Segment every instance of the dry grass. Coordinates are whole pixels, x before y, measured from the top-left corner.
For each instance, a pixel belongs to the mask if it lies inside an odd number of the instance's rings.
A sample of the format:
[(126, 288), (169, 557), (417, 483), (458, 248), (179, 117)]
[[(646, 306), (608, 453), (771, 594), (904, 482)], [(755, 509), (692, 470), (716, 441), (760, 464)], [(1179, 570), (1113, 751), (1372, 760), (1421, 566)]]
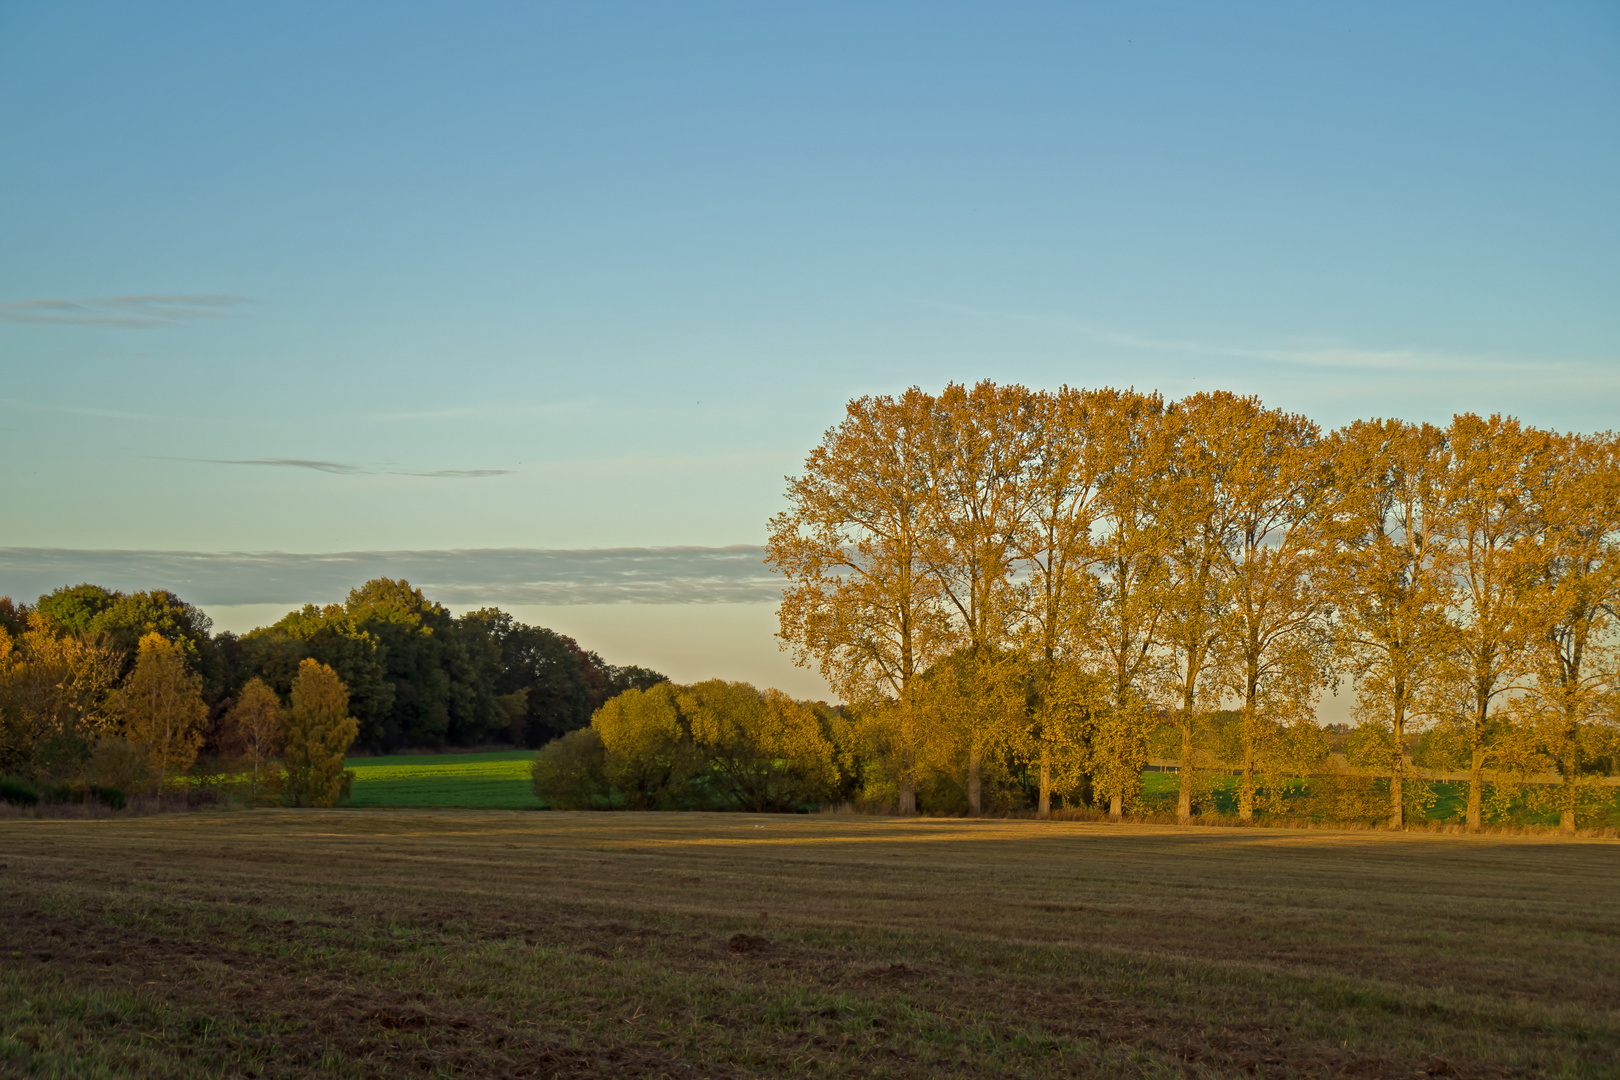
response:
[(1620, 1055), (1620, 845), (1608, 840), (1109, 825), (1069, 822), (433, 811), (259, 811), (138, 818), (0, 821), (0, 1074), (51, 1076), (828, 1076), (1615, 1076)]

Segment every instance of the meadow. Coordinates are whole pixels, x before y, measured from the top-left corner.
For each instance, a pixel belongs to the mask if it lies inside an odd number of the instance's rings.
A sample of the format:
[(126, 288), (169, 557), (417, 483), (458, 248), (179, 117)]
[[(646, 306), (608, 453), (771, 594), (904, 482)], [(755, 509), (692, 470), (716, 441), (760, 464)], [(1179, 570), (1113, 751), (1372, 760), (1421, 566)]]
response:
[[(427, 755), (414, 754), (348, 758), (345, 765), (355, 770), (356, 778), (348, 806), (356, 808), (426, 808), (539, 809), (544, 805), (532, 792), (530, 777), (533, 750)], [(1144, 773), (1142, 813), (1173, 815), (1178, 779), (1173, 773), (1150, 771)], [(1466, 783), (1442, 782), (1435, 785), (1438, 798), (1427, 814), (1431, 822), (1459, 821), (1466, 798)], [(1557, 824), (1556, 814), (1518, 808), (1506, 825), (1550, 827)], [(1234, 817), (1237, 809), (1236, 781), (1230, 778), (1216, 800), (1215, 812)], [(1620, 827), (1620, 797), (1606, 814), (1593, 823), (1597, 828)]]
[(756, 1077), (1411, 1077), (1614, 1077), (1620, 1060), (1620, 843), (1610, 840), (1355, 831), (1194, 828), (1037, 821), (754, 815), (265, 809), (93, 820), (0, 818), (0, 1074), (63, 1077)]
[(530, 771), (535, 753), (527, 749), (497, 752), (348, 758), (344, 764), (356, 772), (349, 807), (403, 807), (537, 809), (542, 805), (532, 792)]

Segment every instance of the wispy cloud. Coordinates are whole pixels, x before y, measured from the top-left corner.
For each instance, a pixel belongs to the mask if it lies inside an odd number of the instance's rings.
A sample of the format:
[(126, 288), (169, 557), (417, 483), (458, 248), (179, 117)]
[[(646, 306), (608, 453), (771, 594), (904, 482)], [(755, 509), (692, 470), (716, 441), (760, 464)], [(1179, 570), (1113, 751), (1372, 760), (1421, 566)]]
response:
[(1371, 348), (1330, 340), (1305, 341), (1279, 346), (1255, 346), (1185, 338), (1159, 337), (1099, 326), (1057, 314), (920, 301), (925, 306), (981, 318), (1036, 325), (1065, 332), (1103, 344), (1135, 350), (1254, 360), (1288, 365), (1359, 370), (1414, 371), (1441, 373), (1493, 371), (1504, 374), (1555, 367), (1586, 369), (1596, 365), (1564, 361), (1495, 357), (1449, 351), (1403, 347)]
[(141, 329), (177, 325), (198, 320), (222, 317), (233, 309), (252, 302), (246, 298), (214, 294), (141, 294), (76, 300), (62, 299), (40, 299), (0, 302), (0, 322), (103, 326)]
[(62, 586), (88, 581), (123, 590), (167, 588), (200, 605), (329, 603), (342, 600), (349, 589), (375, 576), (404, 577), (434, 599), (456, 606), (605, 604), (768, 603), (780, 598), (781, 581), (764, 566), (764, 549), (756, 546), (548, 550), (542, 549), (482, 549), (426, 551), (367, 551), (324, 554), (87, 550), (0, 547), (0, 593), (28, 600)]
[(183, 457), (162, 457), (157, 459), (208, 464), (302, 469), (340, 475), (386, 475), (449, 479), (470, 479), (506, 475), (514, 471), (509, 469), (450, 469), (419, 471), (372, 469), (354, 464), (314, 459), (284, 458), (222, 459)]
[(311, 459), (284, 458), (234, 459), (173, 458), (169, 459), (201, 463), (246, 466), (262, 466), (303, 469), (335, 474), (351, 474), (364, 472), (359, 466), (343, 463)]

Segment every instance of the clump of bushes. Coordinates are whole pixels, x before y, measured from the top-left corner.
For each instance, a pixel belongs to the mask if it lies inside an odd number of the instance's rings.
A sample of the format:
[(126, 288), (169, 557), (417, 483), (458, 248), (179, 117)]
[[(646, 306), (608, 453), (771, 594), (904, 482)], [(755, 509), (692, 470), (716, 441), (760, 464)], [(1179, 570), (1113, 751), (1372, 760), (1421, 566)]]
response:
[(823, 804), (848, 802), (858, 785), (850, 739), (841, 713), (822, 704), (796, 701), (776, 690), (762, 691), (745, 683), (712, 680), (687, 686), (661, 683), (643, 690), (633, 688), (609, 700), (593, 717), (591, 725), (552, 741), (537, 754), (533, 770), (534, 793), (554, 809), (700, 809), (766, 812), (805, 811)]

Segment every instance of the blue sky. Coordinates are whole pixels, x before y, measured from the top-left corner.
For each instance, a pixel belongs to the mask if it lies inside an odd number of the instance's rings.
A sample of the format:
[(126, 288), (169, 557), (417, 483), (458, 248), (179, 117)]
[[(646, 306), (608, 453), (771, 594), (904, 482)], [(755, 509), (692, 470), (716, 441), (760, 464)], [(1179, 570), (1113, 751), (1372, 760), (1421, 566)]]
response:
[(1251, 4), (55, 4), (0, 5), (0, 547), (308, 552), (759, 544), (788, 474), (852, 395), (976, 378), (1252, 392), (1333, 425), (1370, 414), (1441, 420), (1458, 410), (1513, 412), (1532, 423), (1585, 430), (1612, 426), (1620, 382), (1620, 8), (1612, 3)]

